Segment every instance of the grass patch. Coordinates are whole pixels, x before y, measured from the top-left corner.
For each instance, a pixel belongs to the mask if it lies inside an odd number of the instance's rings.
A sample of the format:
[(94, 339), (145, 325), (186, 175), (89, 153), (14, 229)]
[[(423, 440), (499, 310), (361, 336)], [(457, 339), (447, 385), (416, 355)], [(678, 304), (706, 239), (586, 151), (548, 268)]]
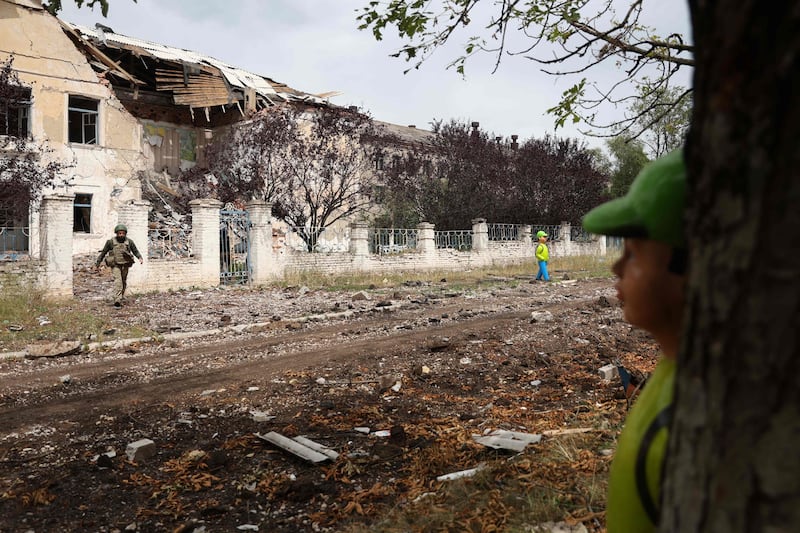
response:
[[(42, 291), (27, 286), (15, 285), (6, 285), (0, 295), (0, 350), (7, 351), (21, 350), (28, 344), (46, 341), (87, 341), (90, 334), (99, 341), (126, 336), (143, 336), (149, 334), (140, 328), (127, 328), (123, 330), (117, 327), (114, 334), (104, 335), (112, 326), (110, 320), (92, 313), (88, 313), (73, 300), (54, 300), (46, 298)], [(20, 331), (14, 331), (21, 326)]]
[[(437, 283), (444, 279), (453, 288), (460, 286), (466, 287), (493, 282), (492, 278), (534, 277), (539, 268), (534, 260), (521, 263), (502, 266), (497, 265), (467, 270), (449, 270), (394, 272), (372, 272), (337, 274), (328, 274), (317, 271), (302, 271), (286, 272), (283, 283), (288, 286), (305, 286), (333, 291), (340, 290), (358, 290), (374, 288), (392, 288), (407, 282)], [(550, 263), (550, 271), (552, 279), (557, 280), (566, 275), (570, 279), (581, 279), (611, 276), (611, 266), (618, 256), (581, 256), (553, 258)], [(500, 284), (504, 279), (498, 279), (493, 281)]]

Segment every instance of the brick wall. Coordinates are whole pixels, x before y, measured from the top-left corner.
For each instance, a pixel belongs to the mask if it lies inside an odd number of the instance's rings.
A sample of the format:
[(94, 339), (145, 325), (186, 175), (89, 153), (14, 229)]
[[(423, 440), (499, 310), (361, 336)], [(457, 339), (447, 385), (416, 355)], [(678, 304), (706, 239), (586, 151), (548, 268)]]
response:
[[(171, 290), (216, 286), (218, 282), (218, 277), (213, 284), (203, 280), (201, 273), (201, 261), (192, 259), (170, 260), (150, 259), (147, 263), (147, 275), (145, 280), (139, 284), (129, 284), (129, 289), (132, 293), (157, 292), (163, 292)], [(131, 270), (135, 270), (142, 267), (137, 264)]]
[(40, 280), (45, 279), (46, 265), (45, 261), (35, 260), (28, 260), (24, 261), (6, 261), (0, 262), (0, 291), (4, 291), (12, 287), (40, 287)]

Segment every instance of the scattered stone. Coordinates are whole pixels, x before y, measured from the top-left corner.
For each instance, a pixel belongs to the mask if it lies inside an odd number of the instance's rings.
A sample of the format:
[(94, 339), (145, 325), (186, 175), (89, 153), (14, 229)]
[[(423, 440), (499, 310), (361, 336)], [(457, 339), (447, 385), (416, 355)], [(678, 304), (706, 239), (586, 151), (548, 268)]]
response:
[(270, 415), (262, 411), (253, 411), (253, 422), (268, 422), (275, 419), (275, 415)]
[(619, 377), (619, 372), (617, 367), (613, 364), (609, 364), (602, 367), (598, 370), (600, 377), (605, 380), (609, 381), (618, 377)]
[(370, 432), (370, 428), (368, 427), (353, 427), (354, 431), (365, 434), (369, 434)]
[(402, 381), (402, 376), (394, 374), (389, 374), (380, 376), (378, 381), (379, 387), (379, 391), (382, 392), (386, 391), (390, 389), (394, 390), (395, 392), (399, 391)]
[(467, 365), (471, 364), (472, 360), (468, 357), (464, 357), (459, 360), (459, 362), (460, 364)]
[(45, 316), (38, 316), (37, 319), (39, 323), (40, 326), (44, 326), (52, 324), (52, 322)]
[(112, 335), (116, 333), (116, 329), (114, 328), (110, 328), (110, 329), (103, 331), (103, 335)]
[(485, 467), (484, 465), (480, 465), (476, 467), (471, 469), (469, 469), (455, 472), (438, 476), (436, 479), (438, 481), (449, 481), (473, 476)]
[(428, 349), (432, 352), (439, 352), (445, 350), (451, 346), (449, 337), (433, 338), (428, 344)]
[(251, 386), (246, 389), (247, 392), (256, 392), (260, 390), (260, 388), (256, 386)]
[(371, 300), (371, 298), (369, 294), (364, 291), (359, 291), (353, 295), (351, 299), (354, 301), (367, 301)]
[(65, 385), (70, 383), (71, 381), (71, 376), (67, 374), (68, 375), (63, 375), (59, 377), (60, 382)]
[(294, 321), (286, 323), (286, 329), (293, 331), (299, 330), (303, 328), (303, 324), (299, 322)]
[(201, 392), (201, 396), (209, 396), (217, 392), (215, 389), (209, 389)]
[(27, 358), (53, 357), (59, 357), (73, 355), (79, 353), (81, 348), (81, 341), (61, 341), (59, 342), (48, 342), (30, 345), (26, 348)]
[(303, 286), (298, 289), (298, 296), (303, 296), (311, 291), (307, 286)]
[(321, 378), (317, 378), (316, 383), (320, 385), (324, 385), (328, 382), (327, 381), (324, 377), (319, 377)]
[(384, 300), (377, 302), (375, 305), (376, 308), (386, 307), (390, 307), (392, 304), (392, 302), (388, 300)]
[(130, 461), (139, 461), (144, 460), (156, 454), (156, 447), (154, 441), (144, 438), (129, 444), (126, 448), (126, 455)]
[(424, 365), (416, 365), (412, 370), (413, 374), (417, 376), (422, 376), (427, 375), (431, 373), (431, 369), (428, 366)]
[(552, 313), (548, 311), (533, 311), (531, 314), (531, 322), (536, 323), (550, 322), (554, 320), (554, 317)]
[(601, 307), (611, 307), (611, 303), (610, 302), (606, 296), (600, 296), (596, 302), (597, 305)]

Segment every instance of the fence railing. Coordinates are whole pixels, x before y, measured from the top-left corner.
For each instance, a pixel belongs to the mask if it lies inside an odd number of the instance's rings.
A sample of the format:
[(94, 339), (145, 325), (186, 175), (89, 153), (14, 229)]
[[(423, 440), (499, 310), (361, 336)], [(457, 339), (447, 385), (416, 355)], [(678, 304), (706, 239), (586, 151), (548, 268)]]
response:
[(548, 240), (553, 241), (557, 241), (561, 239), (561, 225), (533, 225), (531, 234), (532, 236), (532, 240), (536, 243), (536, 235), (538, 231), (544, 231), (548, 236)]
[(593, 236), (588, 232), (581, 226), (571, 226), (570, 233), (571, 240), (574, 242), (589, 242), (593, 240)]
[(29, 249), (30, 227), (18, 227), (0, 226), (0, 259), (12, 260), (16, 260), (29, 254)]
[(487, 224), (488, 234), (488, 241), (518, 241), (521, 226), (514, 224), (506, 224), (493, 223)]
[(395, 228), (371, 228), (369, 231), (368, 244), (369, 242), (369, 252), (381, 255), (399, 253), (416, 250), (417, 246), (419, 232), (417, 229)]
[(349, 250), (351, 227), (345, 227), (334, 228), (328, 227), (309, 227), (287, 226), (286, 241), (286, 246), (297, 251), (314, 252), (345, 252)]
[(452, 230), (450, 231), (434, 231), (434, 235), (435, 245), (437, 249), (452, 249), (460, 251), (472, 250), (473, 234), (472, 230)]
[(148, 246), (147, 251), (149, 259), (171, 259), (186, 258), (192, 256), (192, 246), (191, 231), (183, 228), (173, 227), (162, 228), (149, 230), (148, 235)]

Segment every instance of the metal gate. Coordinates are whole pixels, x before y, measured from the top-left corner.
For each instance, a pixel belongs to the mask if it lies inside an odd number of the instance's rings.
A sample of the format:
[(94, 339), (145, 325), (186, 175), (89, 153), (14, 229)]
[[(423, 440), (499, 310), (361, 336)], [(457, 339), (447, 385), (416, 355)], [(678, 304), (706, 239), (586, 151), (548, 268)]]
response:
[(220, 213), (220, 283), (226, 285), (249, 283), (251, 270), (250, 257), (250, 232), (251, 224), (248, 212), (243, 210), (223, 209)]

